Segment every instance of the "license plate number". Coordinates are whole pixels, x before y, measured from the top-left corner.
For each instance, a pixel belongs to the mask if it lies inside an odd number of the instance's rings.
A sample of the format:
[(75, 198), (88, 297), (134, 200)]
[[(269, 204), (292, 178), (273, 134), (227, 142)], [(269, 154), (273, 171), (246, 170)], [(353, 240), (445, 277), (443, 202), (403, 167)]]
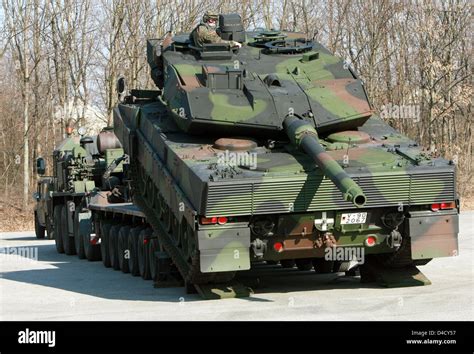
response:
[(364, 212), (360, 213), (343, 213), (341, 216), (341, 224), (363, 224), (366, 222), (367, 218), (367, 212)]

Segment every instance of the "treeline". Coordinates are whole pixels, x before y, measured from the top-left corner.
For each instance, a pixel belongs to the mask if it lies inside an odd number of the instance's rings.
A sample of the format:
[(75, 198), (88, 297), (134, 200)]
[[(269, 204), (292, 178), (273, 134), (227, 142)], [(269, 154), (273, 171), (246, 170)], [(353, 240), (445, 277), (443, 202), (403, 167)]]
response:
[(145, 1), (123, 0), (2, 0), (0, 15), (0, 201), (28, 205), (36, 177), (33, 173), (33, 161), (38, 156), (49, 156), (56, 143), (62, 139), (66, 122), (71, 118), (86, 126), (93, 120), (105, 123), (110, 122), (112, 108), (116, 104), (115, 81), (118, 76), (125, 75), (129, 87), (140, 88), (152, 87), (146, 62), (146, 38), (161, 37), (170, 29), (177, 33), (190, 31), (199, 20), (205, 10), (210, 9), (223, 13), (234, 12), (241, 14), (246, 27), (250, 29), (261, 27), (299, 31), (323, 43), (356, 70), (364, 81), (373, 105), (394, 126), (418, 141), (431, 151), (455, 160), (458, 165), (459, 191), (464, 198), (472, 194), (472, 116), (471, 111), (472, 81), (472, 31), (470, 17), (472, 9), (469, 0), (424, 1), (310, 0), (163, 0)]

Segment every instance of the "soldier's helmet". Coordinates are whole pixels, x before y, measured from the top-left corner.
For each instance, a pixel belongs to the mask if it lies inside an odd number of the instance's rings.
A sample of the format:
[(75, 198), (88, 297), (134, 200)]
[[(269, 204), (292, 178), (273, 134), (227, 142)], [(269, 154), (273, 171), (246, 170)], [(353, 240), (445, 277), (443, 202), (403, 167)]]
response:
[(210, 20), (215, 20), (217, 23), (218, 19), (218, 14), (214, 12), (210, 11), (206, 11), (203, 16), (203, 19), (202, 19), (204, 23), (208, 22)]

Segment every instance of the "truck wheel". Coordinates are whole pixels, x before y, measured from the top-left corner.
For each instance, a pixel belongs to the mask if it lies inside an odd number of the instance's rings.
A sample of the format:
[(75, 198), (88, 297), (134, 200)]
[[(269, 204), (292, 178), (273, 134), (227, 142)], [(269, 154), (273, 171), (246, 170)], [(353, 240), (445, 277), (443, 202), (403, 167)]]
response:
[[(92, 244), (90, 238), (91, 235), (88, 233), (80, 233), (83, 245), (85, 257), (90, 261), (97, 261), (101, 260), (101, 250), (100, 245)], [(96, 232), (98, 232), (99, 223), (95, 222), (94, 226), (96, 227)]]
[(128, 263), (130, 273), (134, 276), (139, 276), (140, 272), (138, 262), (138, 241), (140, 233), (144, 228), (140, 226), (136, 226), (138, 227), (131, 228), (128, 239), (129, 258)]
[(108, 241), (109, 245), (110, 261), (111, 265), (114, 270), (120, 270), (119, 260), (118, 253), (118, 238), (121, 225), (114, 225), (110, 228), (109, 235), (109, 239)]
[(67, 208), (64, 206), (61, 211), (61, 235), (63, 242), (64, 252), (68, 255), (73, 255), (76, 253), (75, 250), (74, 241), (73, 237), (70, 237), (68, 231), (68, 219)]
[(84, 250), (84, 244), (81, 235), (80, 231), (79, 218), (79, 214), (78, 212), (74, 212), (74, 243), (77, 254), (79, 259), (84, 259), (86, 258)]
[(109, 249), (109, 232), (112, 225), (108, 222), (103, 220), (100, 224), (100, 232), (101, 242), (100, 244), (102, 261), (105, 267), (109, 267), (111, 266)]
[(118, 237), (117, 250), (119, 265), (120, 270), (124, 273), (129, 273), (129, 266), (128, 264), (130, 256), (130, 251), (128, 247), (128, 239), (130, 231), (130, 226), (124, 226), (120, 228)]
[(138, 240), (137, 250), (138, 256), (138, 264), (141, 277), (145, 280), (151, 280), (150, 268), (148, 259), (149, 237), (151, 236), (152, 232), (150, 228), (148, 228), (141, 231)]
[(312, 265), (311, 259), (307, 258), (305, 259), (295, 259), (296, 267), (297, 265), (298, 270), (303, 271), (308, 271), (312, 269), (313, 267), (313, 263)]
[(58, 253), (64, 253), (63, 240), (62, 242), (61, 231), (61, 218), (62, 210), (64, 207), (64, 205), (56, 205), (54, 208), (54, 213), (53, 211), (54, 219), (54, 236), (56, 249)]
[(45, 235), (45, 227), (40, 224), (37, 214), (37, 212), (34, 213), (35, 217), (35, 230), (36, 238), (39, 239), (44, 239)]
[(286, 268), (290, 269), (294, 267), (295, 265), (295, 260), (293, 259), (283, 259), (285, 260), (280, 260), (280, 265), (281, 263), (282, 268)]

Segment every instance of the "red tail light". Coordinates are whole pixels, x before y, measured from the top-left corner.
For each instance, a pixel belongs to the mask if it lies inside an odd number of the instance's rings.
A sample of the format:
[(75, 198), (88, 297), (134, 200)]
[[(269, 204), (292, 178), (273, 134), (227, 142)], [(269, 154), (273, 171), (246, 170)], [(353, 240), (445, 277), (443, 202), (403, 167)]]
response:
[(431, 210), (434, 211), (452, 209), (454, 209), (456, 206), (455, 202), (444, 202), (442, 203), (436, 203), (431, 205)]
[(228, 220), (227, 217), (218, 217), (217, 222), (218, 224), (222, 225), (226, 224)]
[(208, 218), (204, 217), (201, 217), (200, 220), (200, 224), (205, 225), (211, 225), (216, 224), (223, 225), (227, 223), (228, 222), (228, 218), (226, 217), (212, 217)]
[(375, 236), (370, 235), (370, 236), (367, 237), (365, 241), (365, 245), (368, 247), (373, 247), (376, 243), (377, 240)]
[(456, 207), (455, 202), (445, 202), (440, 204), (440, 208), (443, 210), (450, 209), (454, 209)]
[(280, 242), (276, 242), (273, 246), (274, 250), (278, 252), (282, 252), (283, 250), (283, 244)]

